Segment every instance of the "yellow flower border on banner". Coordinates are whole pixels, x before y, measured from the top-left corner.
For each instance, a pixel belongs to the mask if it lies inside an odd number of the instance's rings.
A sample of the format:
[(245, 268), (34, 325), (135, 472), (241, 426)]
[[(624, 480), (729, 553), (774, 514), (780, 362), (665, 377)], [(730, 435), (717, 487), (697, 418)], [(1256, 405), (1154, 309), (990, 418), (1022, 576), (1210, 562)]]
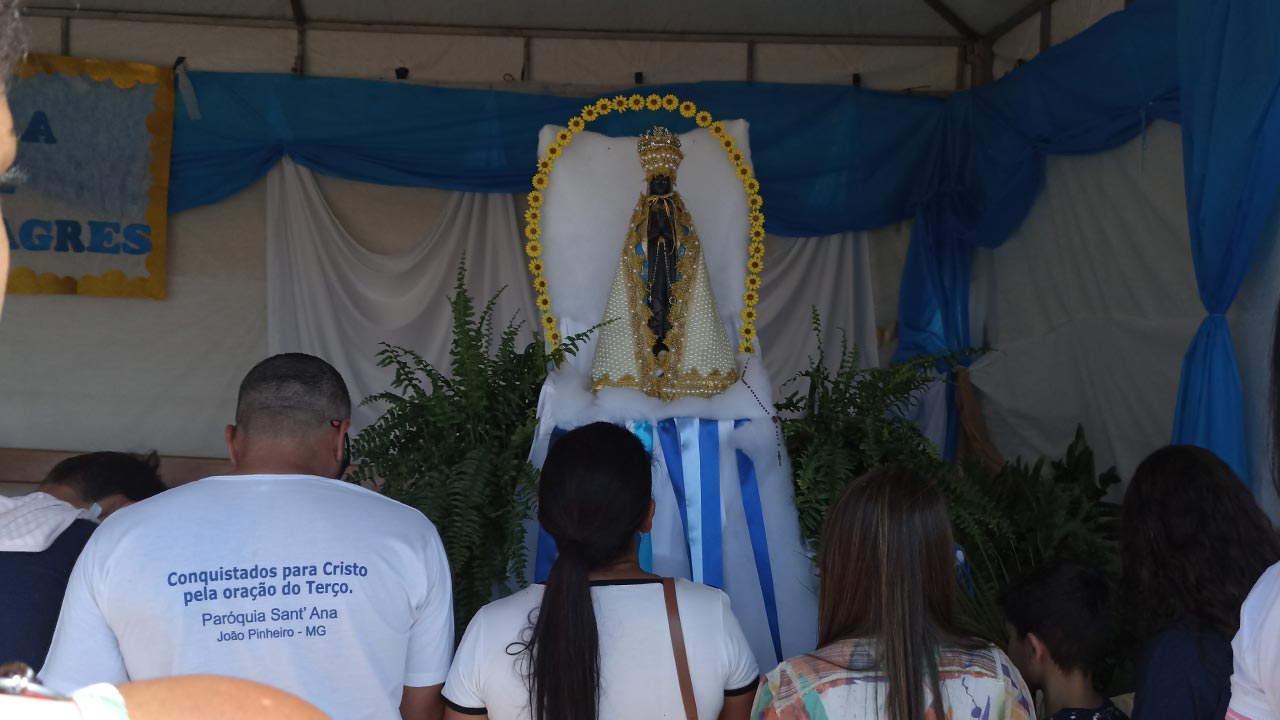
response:
[(82, 75), (99, 82), (110, 81), (120, 89), (130, 89), (139, 83), (156, 86), (152, 112), (145, 123), (151, 135), (151, 153), (149, 201), (145, 219), (151, 230), (152, 249), (145, 257), (146, 276), (130, 277), (118, 270), (108, 271), (99, 276), (87, 275), (77, 278), (49, 273), (38, 274), (30, 267), (14, 267), (9, 274), (8, 294), (76, 294), (94, 296), (166, 299), (168, 194), (175, 100), (173, 71), (168, 68), (143, 64), (32, 54), (17, 66), (15, 73), (19, 79), (29, 79), (41, 73), (75, 76)]
[(559, 345), (558, 321), (552, 311), (548, 282), (544, 275), (545, 267), (541, 259), (542, 251), (541, 207), (545, 200), (544, 191), (550, 187), (550, 174), (555, 162), (578, 134), (588, 125), (609, 112), (650, 111), (676, 112), (686, 118), (693, 118), (699, 127), (709, 128), (730, 160), (747, 196), (749, 220), (747, 273), (744, 298), (746, 305), (741, 315), (744, 322), (739, 331), (739, 352), (750, 353), (754, 350), (756, 312), (754, 308), (758, 299), (764, 255), (764, 226), (763, 201), (759, 193), (759, 183), (726, 129), (705, 110), (699, 110), (695, 103), (670, 94), (664, 96), (633, 94), (600, 100), (584, 107), (580, 114), (570, 119), (566, 129), (559, 132), (555, 141), (539, 161), (538, 170), (531, 180), (533, 189), (527, 196), (529, 209), (525, 214), (526, 225), (524, 230), (525, 252), (530, 259), (529, 268), (534, 286), (545, 339), (553, 346)]

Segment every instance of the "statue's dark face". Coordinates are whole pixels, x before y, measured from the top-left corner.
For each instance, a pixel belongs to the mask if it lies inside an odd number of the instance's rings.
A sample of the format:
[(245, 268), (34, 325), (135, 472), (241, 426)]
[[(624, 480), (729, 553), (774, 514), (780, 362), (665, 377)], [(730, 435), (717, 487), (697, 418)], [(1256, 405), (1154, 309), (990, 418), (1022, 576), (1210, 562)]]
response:
[(672, 182), (670, 177), (665, 175), (657, 175), (650, 180), (649, 185), (649, 193), (652, 195), (665, 195), (670, 193), (672, 189)]

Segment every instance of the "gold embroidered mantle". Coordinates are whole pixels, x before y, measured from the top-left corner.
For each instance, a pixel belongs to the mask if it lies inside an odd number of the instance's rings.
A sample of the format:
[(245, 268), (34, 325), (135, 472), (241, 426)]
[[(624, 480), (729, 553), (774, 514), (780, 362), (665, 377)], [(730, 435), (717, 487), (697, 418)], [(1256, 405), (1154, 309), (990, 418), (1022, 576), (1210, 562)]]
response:
[[(720, 393), (737, 381), (736, 360), (721, 318), (693, 220), (678, 193), (660, 197), (642, 195), (636, 204), (608, 298), (604, 319), (612, 322), (600, 328), (592, 368), (592, 391), (608, 386), (629, 387), (664, 400), (686, 397), (709, 397)], [(677, 246), (676, 278), (671, 285), (670, 328), (664, 340), (670, 350), (659, 359), (651, 351), (657, 339), (649, 324), (653, 314), (646, 300), (648, 289), (644, 275), (648, 242), (649, 207), (659, 201), (668, 207)]]

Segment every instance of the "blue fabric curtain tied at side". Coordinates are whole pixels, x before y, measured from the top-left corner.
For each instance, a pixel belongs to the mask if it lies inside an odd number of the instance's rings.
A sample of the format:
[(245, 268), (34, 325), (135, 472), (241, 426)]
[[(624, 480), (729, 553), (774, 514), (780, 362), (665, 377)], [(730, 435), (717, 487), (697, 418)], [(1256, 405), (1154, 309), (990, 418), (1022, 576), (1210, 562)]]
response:
[(1180, 74), (1184, 164), (1192, 252), (1201, 299), (1208, 312), (1185, 357), (1177, 405), (1173, 442), (1203, 446), (1219, 455), (1250, 485), (1239, 368), (1225, 315), (1236, 297), (1280, 188), (1280, 45), (1280, 3), (1236, 0), (1184, 0), (1179, 4), (1178, 69)]
[[(917, 209), (899, 299), (899, 360), (934, 353), (963, 353), (982, 341), (971, 336), (969, 321), (970, 274), (973, 248), (1001, 246), (1020, 225), (1043, 187), (1045, 155), (1097, 152), (1115, 147), (1140, 134), (1148, 120), (1177, 117), (1177, 87), (1172, 46), (1175, 0), (1139, 0), (1126, 10), (1107, 17), (1069, 42), (1050, 49), (998, 81), (948, 98), (944, 129), (927, 175), (928, 190)], [(944, 453), (954, 457), (956, 430), (953, 389), (948, 387), (948, 430)]]

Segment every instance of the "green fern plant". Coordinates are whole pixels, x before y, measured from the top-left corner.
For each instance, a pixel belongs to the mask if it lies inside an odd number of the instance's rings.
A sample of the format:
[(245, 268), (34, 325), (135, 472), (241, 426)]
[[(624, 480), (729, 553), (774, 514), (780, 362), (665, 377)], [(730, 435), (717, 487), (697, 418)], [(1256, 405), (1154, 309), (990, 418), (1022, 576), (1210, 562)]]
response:
[(387, 405), (386, 413), (353, 440), (353, 455), (360, 463), (351, 475), (354, 482), (380, 487), (383, 494), (422, 510), (439, 530), (452, 568), (455, 620), (459, 637), (476, 611), (496, 595), (507, 591), (509, 578), (523, 578), (526, 557), (523, 522), (531, 515), (537, 471), (526, 462), (536, 428), (536, 404), (549, 366), (576, 352), (587, 333), (571, 337), (548, 353), (539, 337), (520, 347), (522, 324), (511, 321), (495, 339), (494, 312), (499, 294), (478, 311), (465, 285), (465, 261), (458, 271), (451, 302), (453, 331), (448, 372), (438, 369), (413, 350), (385, 344), (378, 354), (378, 365), (395, 369), (390, 389), (363, 401)]
[[(936, 379), (935, 364), (951, 362), (953, 357), (929, 356), (884, 368), (860, 368), (858, 352), (842, 340), (839, 360), (830, 371), (821, 341), (810, 366), (791, 381), (808, 381), (807, 390), (794, 392), (778, 405), (794, 472), (795, 498), (804, 537), (816, 550), (827, 510), (851, 479), (882, 465), (907, 466), (937, 479), (947, 497), (956, 540), (965, 551), (969, 569), (963, 578), (957, 622), (963, 631), (1001, 646), (1007, 641), (998, 594), (1010, 580), (1038, 565), (1069, 558), (1115, 575), (1117, 563), (1115, 525), (1118, 509), (1104, 499), (1119, 479), (1113, 468), (1099, 474), (1081, 428), (1062, 459), (1051, 463), (1043, 459), (1030, 466), (1017, 460), (994, 472), (978, 465), (956, 466), (940, 457), (935, 447), (905, 415), (925, 388)], [(821, 323), (815, 311), (813, 325), (820, 338)]]
[(849, 480), (884, 464), (910, 465), (932, 475), (945, 464), (931, 443), (906, 416), (919, 394), (936, 378), (932, 368), (936, 358), (924, 357), (885, 368), (862, 368), (858, 351), (842, 337), (834, 370), (828, 367), (826, 350), (821, 341), (821, 320), (815, 308), (811, 319), (818, 341), (817, 356), (811, 358), (811, 366), (783, 385), (807, 384), (803, 392), (795, 390), (777, 404), (787, 449), (793, 464), (795, 497), (802, 533), (811, 546), (816, 548), (828, 507), (836, 500)]

